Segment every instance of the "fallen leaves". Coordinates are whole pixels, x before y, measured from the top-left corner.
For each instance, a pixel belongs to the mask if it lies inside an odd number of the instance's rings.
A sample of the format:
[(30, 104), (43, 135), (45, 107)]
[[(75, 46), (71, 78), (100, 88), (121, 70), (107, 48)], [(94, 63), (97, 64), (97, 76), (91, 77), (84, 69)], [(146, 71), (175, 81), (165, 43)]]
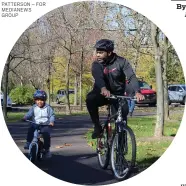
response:
[(64, 144), (60, 146), (59, 146), (54, 147), (58, 149), (70, 146), (72, 146), (72, 144), (70, 144), (64, 143)]

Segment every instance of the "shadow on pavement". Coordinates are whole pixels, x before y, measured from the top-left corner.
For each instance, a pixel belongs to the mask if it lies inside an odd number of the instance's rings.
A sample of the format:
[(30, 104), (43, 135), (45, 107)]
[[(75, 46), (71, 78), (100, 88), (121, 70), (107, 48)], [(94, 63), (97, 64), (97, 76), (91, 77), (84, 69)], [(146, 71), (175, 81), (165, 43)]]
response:
[[(102, 182), (107, 182), (111, 183), (112, 182), (114, 183), (118, 181), (114, 180), (113, 181), (113, 176), (111, 170), (107, 169), (108, 170), (102, 170), (99, 166), (96, 158), (96, 154), (85, 154), (69, 156), (65, 156), (57, 153), (53, 154), (51, 159), (45, 160), (42, 161), (37, 163), (36, 166), (45, 172), (54, 177), (67, 182), (72, 183), (84, 185), (95, 185), (101, 183), (101, 185), (105, 184)], [(86, 160), (87, 158), (87, 162), (91, 160), (91, 164), (86, 164)], [(82, 157), (85, 157), (82, 162)]]

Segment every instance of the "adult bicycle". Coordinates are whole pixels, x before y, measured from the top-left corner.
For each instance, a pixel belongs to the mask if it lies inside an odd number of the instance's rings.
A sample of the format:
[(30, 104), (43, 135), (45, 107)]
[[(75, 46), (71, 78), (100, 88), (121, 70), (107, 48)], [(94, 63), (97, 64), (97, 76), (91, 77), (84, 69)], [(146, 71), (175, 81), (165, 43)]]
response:
[[(109, 164), (109, 160), (111, 163), (111, 167), (114, 175), (117, 180), (123, 180), (128, 176), (132, 169), (135, 165), (136, 157), (136, 143), (135, 136), (131, 128), (127, 125), (127, 121), (122, 117), (122, 108), (126, 103), (127, 105), (127, 99), (132, 99), (131, 97), (125, 96), (120, 96), (112, 95), (107, 99), (117, 99), (118, 101), (119, 106), (117, 114), (113, 115), (111, 115), (111, 107), (109, 103), (108, 108), (108, 114), (106, 119), (103, 125), (102, 126), (102, 131), (101, 135), (97, 138), (97, 149), (98, 161), (101, 168), (106, 169)], [(112, 129), (111, 120), (113, 119), (115, 120), (114, 124), (115, 126), (113, 131)]]

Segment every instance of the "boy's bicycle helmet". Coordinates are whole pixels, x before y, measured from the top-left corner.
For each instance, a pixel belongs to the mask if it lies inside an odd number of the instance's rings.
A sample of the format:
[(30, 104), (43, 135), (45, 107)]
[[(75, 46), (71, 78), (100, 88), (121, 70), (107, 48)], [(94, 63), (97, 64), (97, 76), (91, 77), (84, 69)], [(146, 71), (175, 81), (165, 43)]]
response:
[(47, 95), (45, 91), (41, 90), (36, 90), (36, 91), (33, 96), (34, 99), (37, 100), (35, 99), (40, 99), (44, 101), (48, 100), (47, 99)]
[(112, 52), (114, 49), (114, 42), (110, 40), (106, 39), (100, 39), (102, 40), (98, 40), (95, 45), (94, 48), (98, 49), (96, 50), (101, 50), (109, 52)]

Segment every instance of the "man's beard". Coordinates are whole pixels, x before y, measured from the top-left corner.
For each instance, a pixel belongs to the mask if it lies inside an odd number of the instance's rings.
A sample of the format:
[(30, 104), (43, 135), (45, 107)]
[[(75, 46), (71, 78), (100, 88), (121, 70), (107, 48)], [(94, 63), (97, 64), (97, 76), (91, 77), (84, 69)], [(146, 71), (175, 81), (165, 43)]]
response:
[(104, 63), (105, 61), (105, 59), (98, 59), (97, 57), (97, 61), (101, 63)]
[(98, 62), (102, 63), (106, 63), (108, 59), (109, 56), (108, 55), (104, 58), (100, 58), (98, 59), (97, 57)]

